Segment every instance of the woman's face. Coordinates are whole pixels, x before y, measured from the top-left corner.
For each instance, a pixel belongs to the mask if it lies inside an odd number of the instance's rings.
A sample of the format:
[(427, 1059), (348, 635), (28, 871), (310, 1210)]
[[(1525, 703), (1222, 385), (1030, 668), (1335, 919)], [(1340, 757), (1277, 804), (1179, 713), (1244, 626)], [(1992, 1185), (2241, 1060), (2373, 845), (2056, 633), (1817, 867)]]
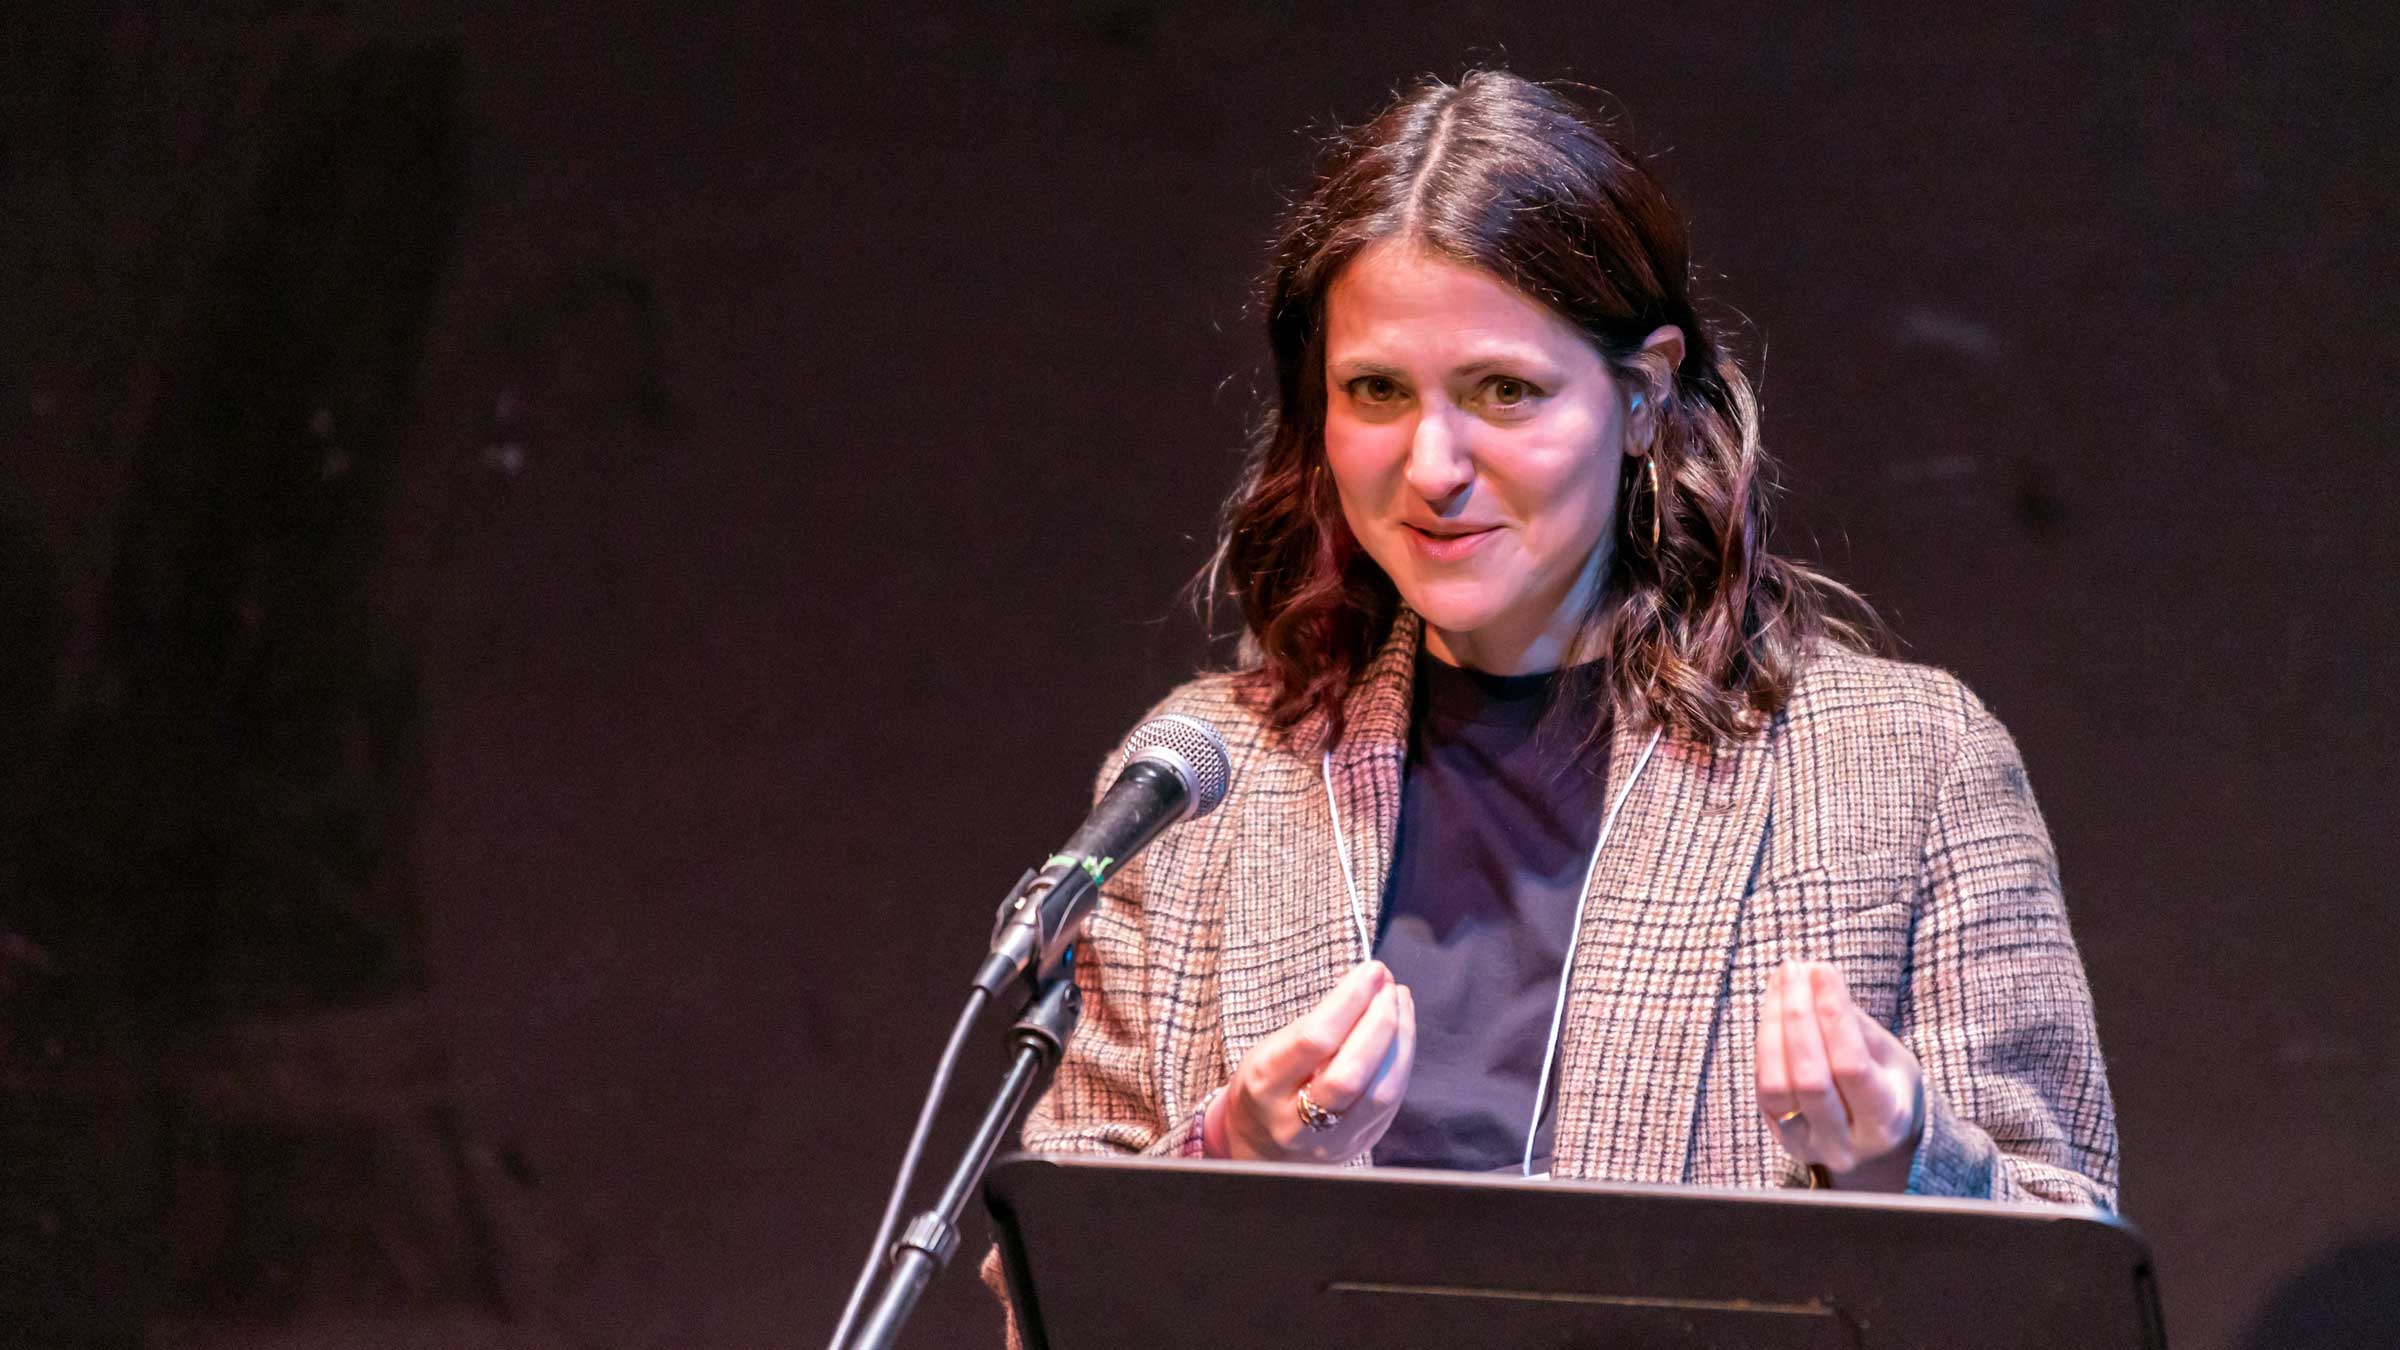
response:
[(1561, 665), (1578, 620), (1606, 576), (1625, 440), (1625, 402), (1599, 353), (1567, 321), (1492, 275), (1403, 242), (1385, 242), (1365, 251), (1338, 275), (1327, 297), (1325, 445), (1346, 521), (1364, 549), (1390, 576), (1403, 600), (1426, 619), (1428, 649), (1444, 661), (1497, 673), (1538, 673)]

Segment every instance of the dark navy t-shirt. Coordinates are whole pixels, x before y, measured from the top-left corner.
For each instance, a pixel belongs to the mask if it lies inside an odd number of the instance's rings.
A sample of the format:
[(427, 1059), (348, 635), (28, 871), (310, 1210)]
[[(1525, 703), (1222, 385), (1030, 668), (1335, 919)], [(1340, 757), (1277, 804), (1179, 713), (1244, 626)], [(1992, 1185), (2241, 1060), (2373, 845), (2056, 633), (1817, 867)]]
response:
[[(1492, 1170), (1519, 1168), (1574, 918), (1604, 807), (1606, 739), (1590, 737), (1588, 719), (1541, 719), (1563, 682), (1589, 681), (1588, 667), (1562, 675), (1492, 676), (1419, 656), (1396, 848), (1376, 942), (1376, 954), (1413, 993), (1418, 1037), (1407, 1099), (1372, 1154), (1377, 1165)], [(1548, 1168), (1556, 1110), (1554, 1089), (1535, 1142), (1535, 1171)]]

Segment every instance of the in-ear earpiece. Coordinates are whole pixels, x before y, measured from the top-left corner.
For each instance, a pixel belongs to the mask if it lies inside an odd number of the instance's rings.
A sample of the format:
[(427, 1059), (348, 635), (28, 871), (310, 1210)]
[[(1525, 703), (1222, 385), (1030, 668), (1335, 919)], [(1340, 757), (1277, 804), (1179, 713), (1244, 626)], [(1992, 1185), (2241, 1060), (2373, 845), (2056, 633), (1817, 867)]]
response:
[(1629, 405), (1629, 411), (1638, 410), (1641, 406), (1645, 397), (1639, 393), (1633, 396)]

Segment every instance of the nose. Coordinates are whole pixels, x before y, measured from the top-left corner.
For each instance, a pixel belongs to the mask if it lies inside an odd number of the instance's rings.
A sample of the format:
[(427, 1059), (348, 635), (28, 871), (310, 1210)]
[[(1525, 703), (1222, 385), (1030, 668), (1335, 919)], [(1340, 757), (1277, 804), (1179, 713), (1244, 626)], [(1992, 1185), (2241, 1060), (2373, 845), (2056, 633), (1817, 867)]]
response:
[(1472, 458), (1452, 422), (1447, 408), (1427, 408), (1420, 416), (1410, 444), (1405, 476), (1411, 489), (1438, 507), (1455, 499), (1472, 484), (1475, 474)]

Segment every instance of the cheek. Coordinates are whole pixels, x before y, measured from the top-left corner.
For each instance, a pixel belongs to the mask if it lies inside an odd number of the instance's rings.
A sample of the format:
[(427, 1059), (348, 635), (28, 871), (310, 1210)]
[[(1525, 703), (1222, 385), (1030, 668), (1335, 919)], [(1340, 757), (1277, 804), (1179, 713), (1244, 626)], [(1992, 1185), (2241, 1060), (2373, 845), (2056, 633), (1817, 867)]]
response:
[(1381, 501), (1402, 464), (1402, 442), (1387, 428), (1329, 416), (1324, 439), (1327, 464), (1345, 504), (1356, 504), (1370, 508)]
[(1620, 459), (1586, 443), (1565, 445), (1515, 457), (1504, 489), (1520, 517), (1530, 523), (1542, 552), (1564, 554), (1585, 552), (1612, 528)]

